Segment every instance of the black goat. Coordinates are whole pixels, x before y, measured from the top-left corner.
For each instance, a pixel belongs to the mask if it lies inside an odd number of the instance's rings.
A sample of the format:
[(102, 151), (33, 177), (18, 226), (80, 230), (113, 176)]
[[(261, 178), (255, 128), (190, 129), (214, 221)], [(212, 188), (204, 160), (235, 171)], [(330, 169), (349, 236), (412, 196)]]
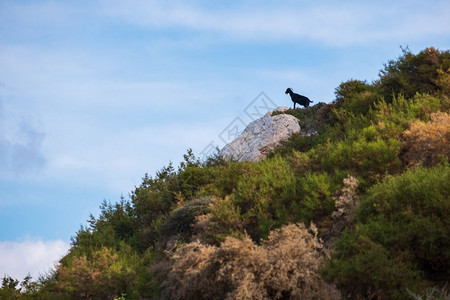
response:
[(309, 104), (313, 102), (314, 101), (309, 100), (307, 97), (294, 93), (291, 88), (287, 88), (285, 92), (285, 94), (289, 94), (291, 98), (291, 99), (294, 103), (294, 110), (295, 108), (296, 103), (305, 107), (309, 107)]

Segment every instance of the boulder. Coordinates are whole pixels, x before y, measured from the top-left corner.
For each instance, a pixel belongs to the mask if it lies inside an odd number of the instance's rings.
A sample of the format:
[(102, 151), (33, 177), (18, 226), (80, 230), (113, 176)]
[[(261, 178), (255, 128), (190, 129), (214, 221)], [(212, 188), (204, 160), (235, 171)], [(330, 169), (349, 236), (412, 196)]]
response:
[(297, 118), (291, 115), (285, 114), (279, 114), (272, 117), (272, 112), (269, 112), (261, 118), (254, 121), (247, 125), (245, 129), (236, 139), (224, 146), (224, 148), (220, 151), (220, 155), (226, 159), (238, 161), (258, 161), (263, 159), (272, 150), (290, 137), (294, 133), (300, 132), (301, 129)]

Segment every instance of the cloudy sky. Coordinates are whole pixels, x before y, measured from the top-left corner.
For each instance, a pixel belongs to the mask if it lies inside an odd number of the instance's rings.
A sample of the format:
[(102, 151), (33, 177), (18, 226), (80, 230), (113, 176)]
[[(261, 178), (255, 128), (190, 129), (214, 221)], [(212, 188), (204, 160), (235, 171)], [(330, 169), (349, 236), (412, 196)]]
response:
[(47, 270), (69, 247), (70, 239), (87, 219), (90, 213), (96, 214), (101, 200), (118, 201), (122, 194), (125, 198), (146, 173), (152, 174), (170, 161), (178, 163), (188, 147), (200, 156), (209, 145), (222, 147), (225, 139), (223, 133), (237, 119), (241, 125), (252, 121), (246, 109), (263, 95), (274, 105), (285, 106), (292, 104), (283, 91), (289, 86), (316, 102), (330, 102), (339, 83), (350, 78), (375, 80), (382, 65), (401, 54), (400, 46), (408, 46), (415, 53), (430, 45), (446, 51), (450, 46), (450, 1), (220, 1), (79, 1), (33, 1), (1, 0), (0, 5), (0, 276), (6, 273), (21, 279), (29, 272), (34, 276)]

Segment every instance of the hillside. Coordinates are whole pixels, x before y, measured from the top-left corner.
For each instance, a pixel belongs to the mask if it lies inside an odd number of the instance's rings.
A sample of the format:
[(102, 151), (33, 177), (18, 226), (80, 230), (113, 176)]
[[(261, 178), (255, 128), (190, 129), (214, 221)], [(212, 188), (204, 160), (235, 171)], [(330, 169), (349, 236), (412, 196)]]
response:
[(371, 83), (354, 79), (343, 82), (335, 89), (336, 99), (330, 104), (319, 103), (312, 107), (284, 112), (298, 118), (302, 131), (293, 135), (260, 162), (227, 161), (218, 155), (200, 161), (189, 149), (178, 167), (168, 164), (153, 176), (145, 175), (140, 185), (117, 203), (102, 203), (100, 215), (89, 219), (73, 238), (70, 250), (53, 272), (35, 282), (16, 280), (5, 275), (0, 293), (0, 298), (107, 299), (411, 299), (427, 295), (432, 299), (449, 298), (450, 260), (450, 52), (428, 48), (415, 55), (405, 49), (401, 56), (388, 62), (380, 72), (379, 79)]

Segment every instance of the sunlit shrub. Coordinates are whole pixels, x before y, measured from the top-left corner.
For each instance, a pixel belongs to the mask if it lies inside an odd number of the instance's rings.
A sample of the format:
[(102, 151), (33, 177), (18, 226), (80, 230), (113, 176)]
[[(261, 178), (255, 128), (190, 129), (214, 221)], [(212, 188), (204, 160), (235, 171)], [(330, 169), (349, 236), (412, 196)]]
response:
[(425, 122), (418, 120), (414, 122), (410, 125), (410, 128), (403, 133), (403, 137), (404, 141), (403, 146), (405, 152), (403, 158), (406, 163), (411, 166), (422, 164), (425, 166), (431, 166), (435, 165), (443, 159), (450, 159), (450, 114), (439, 112), (431, 115), (431, 121)]
[(93, 252), (91, 256), (76, 256), (66, 257), (65, 261), (56, 267), (54, 280), (44, 286), (43, 292), (54, 295), (52, 298), (59, 297), (66, 299), (111, 299), (119, 296), (124, 293), (133, 298), (138, 298), (151, 296), (154, 288), (151, 284), (151, 280), (148, 275), (147, 267), (154, 259), (154, 255), (150, 249), (142, 253), (137, 253), (128, 245), (122, 242), (120, 251), (118, 251), (105, 247)]
[(334, 288), (323, 281), (317, 272), (323, 262), (322, 246), (314, 236), (309, 233), (303, 225), (290, 225), (271, 232), (267, 241), (263, 241), (259, 247), (248, 236), (238, 239), (229, 237), (219, 246), (210, 246), (195, 242), (181, 246), (170, 258), (172, 266), (164, 279), (163, 286), (163, 298), (172, 299), (333, 299), (339, 299), (339, 294)]
[(199, 196), (214, 196), (219, 198), (223, 198), (233, 193), (233, 192), (237, 187), (237, 185), (243, 174), (249, 168), (251, 163), (247, 162), (236, 162), (228, 161), (220, 166), (214, 168), (217, 175), (211, 182), (202, 186), (197, 194)]
[(382, 177), (386, 172), (391, 173), (398, 172), (401, 164), (398, 154), (400, 151), (400, 142), (393, 139), (386, 141), (380, 137), (376, 137), (368, 130), (362, 130), (360, 137), (356, 140), (352, 141), (342, 141), (335, 143), (322, 144), (317, 150), (321, 165), (326, 170), (348, 170), (349, 173), (356, 174), (370, 181), (374, 181)]
[(394, 97), (391, 103), (380, 101), (376, 106), (376, 110), (374, 111), (375, 117), (375, 121), (379, 126), (380, 134), (385, 137), (390, 138), (399, 138), (401, 134), (408, 126), (410, 122), (419, 119), (426, 120), (433, 113), (441, 110), (447, 106), (446, 100), (441, 98), (437, 98), (427, 95), (416, 94), (413, 98), (408, 99), (401, 95)]

